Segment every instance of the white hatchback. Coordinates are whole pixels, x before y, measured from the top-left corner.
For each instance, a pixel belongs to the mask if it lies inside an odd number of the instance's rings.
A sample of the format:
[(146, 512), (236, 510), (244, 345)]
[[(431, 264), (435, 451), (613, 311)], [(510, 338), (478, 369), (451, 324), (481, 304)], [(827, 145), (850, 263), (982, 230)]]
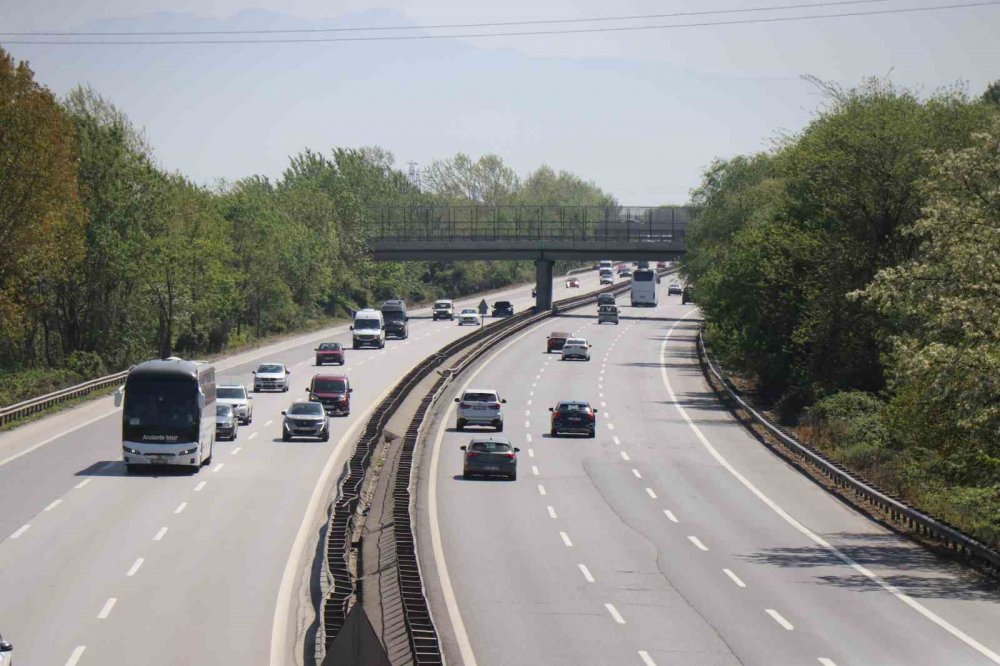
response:
[(469, 308), (461, 310), (458, 316), (458, 325), (470, 324), (475, 325), (479, 325), (480, 321), (480, 316), (477, 310)]
[(562, 350), (561, 360), (566, 360), (575, 358), (590, 361), (590, 350), (591, 346), (586, 339), (580, 338), (570, 338), (566, 340)]
[(467, 425), (486, 426), (493, 426), (497, 432), (503, 432), (503, 421), (502, 404), (506, 403), (505, 399), (500, 398), (497, 391), (490, 389), (467, 389), (461, 398), (454, 398), (458, 404), (456, 428), (461, 432)]

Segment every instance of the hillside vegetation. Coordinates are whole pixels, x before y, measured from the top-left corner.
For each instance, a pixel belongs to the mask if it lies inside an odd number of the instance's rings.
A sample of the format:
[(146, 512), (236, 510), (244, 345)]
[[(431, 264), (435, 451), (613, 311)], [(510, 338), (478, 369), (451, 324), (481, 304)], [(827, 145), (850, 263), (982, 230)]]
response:
[(830, 102), (799, 134), (784, 139), (773, 151), (715, 162), (693, 197), (698, 210), (690, 228), (686, 269), (707, 320), (706, 336), (719, 360), (754, 384), (758, 395), (805, 438), (881, 485), (995, 546), (1000, 546), (1000, 120), (994, 86), (980, 99), (971, 99), (957, 89), (924, 97), (875, 79), (848, 91), (820, 83)]

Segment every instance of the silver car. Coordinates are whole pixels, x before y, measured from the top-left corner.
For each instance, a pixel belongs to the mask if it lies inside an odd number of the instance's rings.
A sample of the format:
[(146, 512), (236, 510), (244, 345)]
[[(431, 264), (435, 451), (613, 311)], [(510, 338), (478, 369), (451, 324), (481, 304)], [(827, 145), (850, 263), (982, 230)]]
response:
[(322, 404), (318, 402), (297, 401), (286, 411), (282, 411), (283, 416), (282, 437), (283, 441), (290, 441), (296, 437), (306, 437), (317, 438), (323, 441), (329, 441), (329, 420)]
[(506, 403), (506, 399), (501, 399), (496, 390), (486, 389), (468, 389), (461, 398), (454, 398), (458, 404), (456, 428), (461, 432), (467, 425), (482, 426), (491, 426), (498, 432), (503, 432), (503, 415), (501, 405)]
[(3, 639), (2, 635), (0, 635), (0, 666), (12, 666), (13, 662), (13, 645)]
[(264, 363), (259, 366), (257, 370), (253, 371), (254, 377), (254, 392), (258, 392), (262, 390), (279, 390), (284, 392), (288, 392), (289, 384), (288, 375), (290, 372), (282, 363)]
[(251, 403), (252, 396), (248, 394), (246, 387), (242, 385), (219, 385), (217, 388), (217, 403), (231, 405), (242, 424), (250, 424), (252, 420), (253, 407)]
[(479, 326), (480, 322), (480, 316), (478, 311), (472, 308), (466, 308), (459, 313), (458, 320), (458, 325), (470, 324)]
[(590, 361), (590, 350), (591, 346), (584, 338), (568, 338), (562, 348), (561, 360), (577, 359), (581, 359), (586, 361)]
[(232, 405), (217, 402), (216, 407), (216, 427), (215, 431), (217, 440), (226, 439), (232, 441), (237, 439), (239, 420)]

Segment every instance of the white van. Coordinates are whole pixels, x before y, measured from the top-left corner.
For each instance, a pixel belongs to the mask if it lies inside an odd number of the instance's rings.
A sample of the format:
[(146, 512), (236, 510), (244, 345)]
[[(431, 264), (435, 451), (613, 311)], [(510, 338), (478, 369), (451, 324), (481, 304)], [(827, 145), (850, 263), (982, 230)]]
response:
[(600, 260), (598, 267), (599, 272), (608, 271), (613, 271), (613, 260)]
[(358, 349), (363, 346), (372, 346), (380, 349), (385, 347), (385, 326), (382, 313), (376, 309), (366, 308), (355, 312), (354, 323), (351, 327), (353, 334), (353, 349)]

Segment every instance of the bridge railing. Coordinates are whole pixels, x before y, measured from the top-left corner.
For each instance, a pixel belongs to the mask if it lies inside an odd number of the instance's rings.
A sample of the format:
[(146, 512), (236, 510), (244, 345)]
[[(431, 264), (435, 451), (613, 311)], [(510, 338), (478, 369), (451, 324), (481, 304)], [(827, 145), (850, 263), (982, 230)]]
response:
[(644, 242), (682, 243), (691, 212), (688, 207), (507, 206), (385, 206), (370, 210), (367, 226), (370, 240), (376, 242), (522, 241), (639, 243)]

